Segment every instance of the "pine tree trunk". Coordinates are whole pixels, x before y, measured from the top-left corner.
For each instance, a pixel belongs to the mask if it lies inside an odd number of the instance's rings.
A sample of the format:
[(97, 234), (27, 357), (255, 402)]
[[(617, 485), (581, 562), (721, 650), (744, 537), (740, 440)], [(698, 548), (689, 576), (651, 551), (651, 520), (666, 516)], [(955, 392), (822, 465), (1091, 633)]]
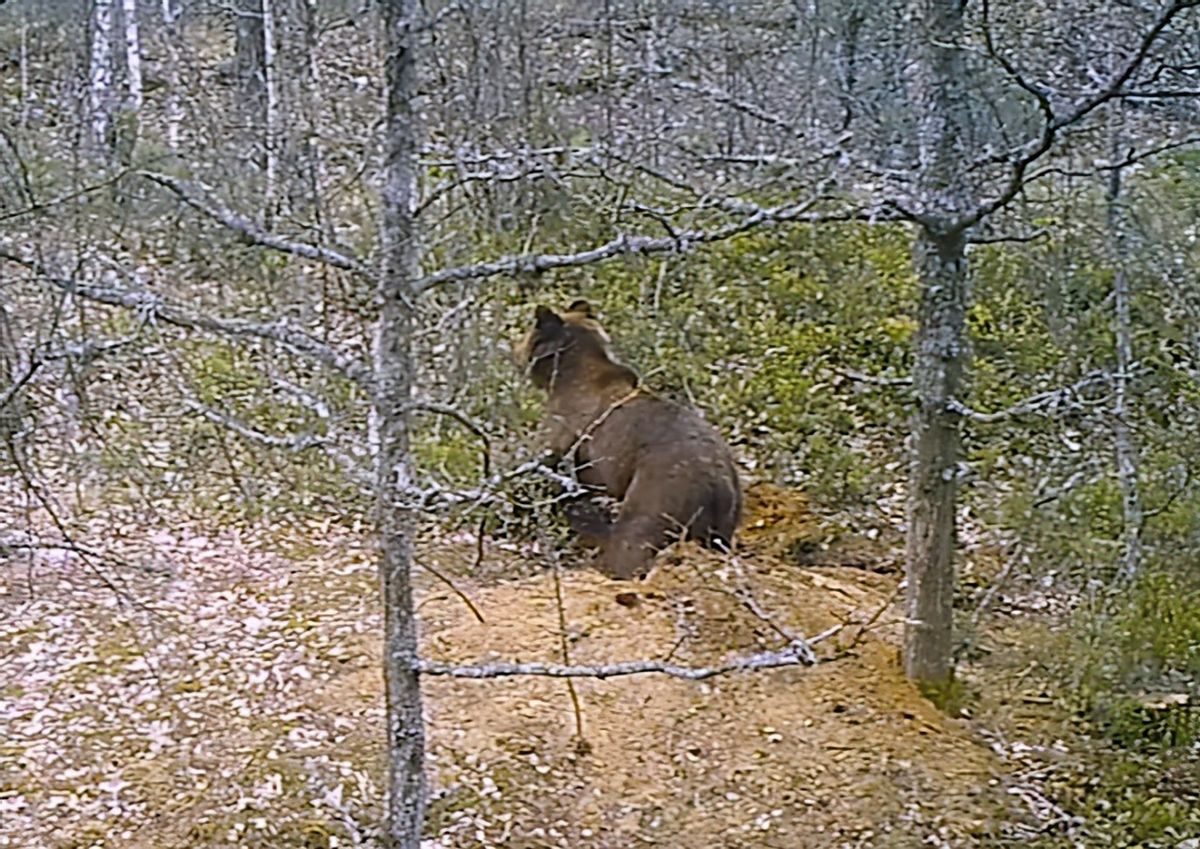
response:
[(380, 0), (385, 30), (387, 104), (383, 201), (383, 277), (380, 288), (381, 308), (375, 351), (375, 391), (374, 416), (378, 434), (377, 477), (379, 555), (385, 622), (384, 671), (386, 689), (389, 767), (386, 842), (391, 849), (419, 849), (425, 806), (424, 752), (425, 744), (420, 682), (415, 669), (418, 646), (411, 577), (416, 514), (399, 506), (412, 479), (409, 406), (415, 373), (412, 344), (415, 322), (413, 283), (418, 274), (418, 257), (413, 210), (417, 195), (417, 144), (414, 103), (417, 86), (412, 27), (419, 13), (418, 0)]
[(962, 3), (958, 0), (915, 0), (913, 7), (921, 41), (914, 70), (913, 101), (917, 116), (923, 218), (914, 248), (914, 262), (922, 293), (913, 377), (917, 406), (914, 422), (908, 516), (906, 616), (904, 651), (906, 675), (933, 692), (945, 687), (952, 678), (952, 631), (957, 498), (961, 419), (951, 408), (959, 395), (968, 353), (964, 330), (968, 290), (965, 234), (957, 222), (971, 199), (961, 179), (966, 166), (962, 147), (967, 121), (962, 58)]

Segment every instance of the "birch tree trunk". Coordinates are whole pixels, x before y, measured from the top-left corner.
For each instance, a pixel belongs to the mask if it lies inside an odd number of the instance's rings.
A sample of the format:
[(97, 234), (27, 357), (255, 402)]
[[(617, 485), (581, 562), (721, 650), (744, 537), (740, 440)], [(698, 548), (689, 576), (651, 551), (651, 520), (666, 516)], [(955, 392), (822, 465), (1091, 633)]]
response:
[(1121, 573), (1128, 578), (1139, 572), (1141, 556), (1141, 528), (1144, 516), (1140, 496), (1137, 451), (1128, 421), (1130, 372), (1133, 366), (1133, 337), (1130, 282), (1127, 273), (1125, 233), (1125, 221), (1122, 204), (1122, 169), (1119, 165), (1124, 156), (1124, 104), (1117, 100), (1109, 105), (1111, 166), (1106, 194), (1109, 252), (1114, 271), (1114, 327), (1116, 362), (1112, 416), (1113, 420), (1114, 449), (1123, 511), (1123, 546)]
[(114, 98), (113, 94), (114, 76), (114, 65), (112, 36), (113, 24), (113, 0), (94, 0), (93, 9), (89, 77), (89, 94), (91, 117), (91, 128), (93, 139), (104, 152), (112, 151), (112, 137), (114, 117)]
[(419, 13), (419, 0), (380, 0), (385, 34), (386, 116), (383, 203), (381, 309), (376, 339), (374, 416), (379, 440), (376, 471), (379, 560), (385, 621), (384, 670), (386, 693), (389, 773), (386, 842), (391, 849), (419, 849), (425, 806), (424, 752), (425, 744), (420, 682), (415, 669), (418, 648), (411, 575), (416, 518), (413, 511), (398, 506), (413, 477), (410, 450), (410, 404), (415, 371), (412, 348), (415, 320), (413, 283), (419, 275), (414, 213), (417, 191), (416, 70), (414, 62), (415, 37), (412, 29)]
[(140, 134), (141, 111), (143, 103), (143, 81), (141, 61), (141, 44), (139, 26), (137, 18), (137, 0), (121, 0), (121, 13), (124, 38), (124, 50), (126, 91), (119, 124), (118, 141), (119, 160), (125, 163), (130, 162)]
[(167, 126), (166, 131), (168, 148), (173, 151), (177, 150), (180, 144), (183, 113), (180, 97), (182, 86), (180, 63), (180, 41), (181, 37), (180, 22), (180, 8), (175, 0), (162, 0), (162, 14), (164, 46), (164, 74), (167, 86), (165, 109)]
[(276, 14), (273, 0), (261, 0), (262, 64), (263, 93), (265, 98), (264, 109), (264, 148), (266, 193), (265, 214), (265, 224), (269, 229), (278, 211), (279, 191), (279, 156), (281, 111), (277, 69)]
[(970, 199), (961, 178), (963, 162), (960, 146), (966, 124), (962, 53), (962, 3), (958, 0), (915, 0), (912, 6), (920, 37), (912, 94), (919, 121), (918, 135), (922, 216), (914, 250), (914, 265), (922, 288), (914, 368), (917, 409), (914, 419), (908, 517), (906, 614), (904, 656), (906, 674), (918, 684), (936, 690), (948, 684), (952, 676), (951, 653), (956, 515), (961, 422), (951, 405), (958, 396), (968, 356), (964, 333), (968, 286), (965, 233), (959, 223)]
[(140, 112), (143, 102), (143, 78), (141, 64), (141, 47), (139, 26), (137, 18), (137, 0), (122, 0), (122, 15), (124, 27), (127, 92), (127, 109)]

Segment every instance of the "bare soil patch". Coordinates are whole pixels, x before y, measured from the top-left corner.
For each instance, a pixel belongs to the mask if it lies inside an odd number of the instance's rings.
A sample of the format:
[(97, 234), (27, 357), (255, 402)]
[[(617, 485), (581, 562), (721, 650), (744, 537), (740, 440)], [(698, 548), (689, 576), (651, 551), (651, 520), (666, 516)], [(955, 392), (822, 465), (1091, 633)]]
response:
[[(538, 678), (479, 681), (426, 678), (432, 784), (431, 846), (722, 847), (961, 846), (984, 840), (1008, 814), (998, 760), (967, 727), (938, 713), (906, 683), (897, 664), (895, 577), (853, 567), (802, 568), (781, 557), (819, 525), (798, 495), (763, 487), (753, 492), (743, 545), (733, 561), (689, 545), (665, 553), (648, 581), (622, 585), (580, 568), (560, 573), (571, 663), (657, 658), (694, 666), (783, 645), (779, 630), (811, 634), (842, 622), (846, 629), (818, 648), (830, 660), (815, 667), (731, 675), (700, 683), (652, 676), (578, 682), (584, 743), (564, 681)], [(216, 532), (182, 521), (112, 540), (128, 563), (88, 565), (68, 551), (10, 555), (0, 580), (0, 847), (321, 847), (372, 844), (381, 808), (382, 712), (375, 574), (362, 532), (330, 523)], [(554, 575), (546, 568), (513, 580), (476, 579), (460, 574), (474, 559), (472, 542), (428, 539), (420, 555), (454, 578), (487, 618), (481, 625), (444, 585), (422, 575), (419, 596), (425, 656), (458, 663), (510, 660), (562, 661)], [(486, 575), (505, 574), (504, 563), (533, 557), (519, 546), (488, 545)]]

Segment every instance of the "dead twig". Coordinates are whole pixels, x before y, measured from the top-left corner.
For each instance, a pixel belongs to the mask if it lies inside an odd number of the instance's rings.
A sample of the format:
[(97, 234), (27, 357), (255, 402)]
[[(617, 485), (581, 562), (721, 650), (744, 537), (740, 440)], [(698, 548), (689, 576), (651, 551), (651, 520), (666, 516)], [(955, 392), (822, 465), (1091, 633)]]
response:
[(416, 565), (428, 572), (445, 585), (457, 597), (461, 600), (480, 624), (486, 624), (486, 620), (473, 600), (457, 587), (449, 577), (431, 565), (418, 559)]
[[(501, 275), (535, 274), (557, 269), (590, 265), (620, 256), (686, 252), (693, 246), (724, 241), (763, 226), (787, 223), (814, 223), (830, 221), (866, 220), (868, 216), (854, 212), (828, 214), (812, 213), (813, 208), (825, 198), (822, 186), (819, 191), (811, 197), (799, 202), (768, 207), (747, 203), (740, 204), (746, 214), (742, 219), (710, 230), (682, 230), (672, 236), (661, 237), (621, 234), (601, 245), (572, 254), (524, 254), (503, 257), (493, 261), (443, 269), (415, 281), (412, 288), (419, 293), (453, 282), (481, 279)], [(870, 220), (880, 220), (877, 214)]]
[(735, 658), (720, 665), (707, 667), (687, 667), (654, 660), (635, 660), (599, 665), (570, 665), (535, 662), (519, 663), (501, 661), (489, 664), (469, 665), (457, 665), (423, 659), (417, 659), (413, 669), (424, 675), (453, 677), (479, 680), (514, 676), (605, 679), (642, 674), (660, 674), (687, 680), (703, 680), (736, 672), (746, 672), (797, 666), (813, 666), (816, 661), (812, 659), (810, 647), (840, 632), (844, 626), (839, 624), (797, 644), (792, 644), (781, 650), (760, 652)]
[(220, 412), (191, 399), (185, 399), (184, 406), (211, 422), (222, 426), (247, 439), (269, 447), (280, 448), (295, 452), (300, 452), (316, 447), (321, 447), (327, 442), (326, 438), (312, 434), (302, 434), (294, 436), (278, 436), (258, 430), (226, 414)]
[(213, 199), (214, 193), (210, 188), (198, 182), (182, 180), (169, 175), (148, 171), (138, 171), (139, 175), (173, 192), (187, 205), (242, 236), (247, 242), (277, 251), (328, 264), (341, 269), (353, 271), (369, 280), (375, 280), (375, 275), (358, 260), (338, 251), (328, 248), (295, 241), (264, 230), (253, 222)]
[(366, 389), (372, 388), (372, 373), (370, 367), (355, 357), (344, 355), (304, 331), (292, 326), (285, 320), (264, 323), (205, 314), (171, 302), (150, 291), (90, 284), (76, 279), (55, 274), (41, 262), (0, 245), (0, 258), (23, 266), (59, 290), (95, 302), (136, 312), (145, 321), (160, 321), (183, 329), (202, 331), (233, 337), (251, 337), (274, 341), (293, 353), (326, 366)]
[[(553, 579), (558, 621), (559, 645), (561, 658), (564, 665), (570, 665), (570, 642), (567, 631), (567, 623), (561, 577), (561, 560), (557, 550), (546, 537), (545, 532), (538, 533), (542, 539), (544, 547), (550, 554), (553, 570)], [(566, 683), (575, 722), (576, 738), (576, 747), (588, 747), (584, 733), (581, 701), (573, 679), (567, 678)]]
[(1090, 373), (1069, 386), (1035, 394), (1005, 409), (990, 413), (984, 413), (972, 409), (956, 399), (952, 399), (948, 404), (949, 410), (973, 421), (984, 423), (995, 423), (1017, 416), (1031, 414), (1050, 415), (1051, 411), (1062, 406), (1078, 407), (1082, 403), (1078, 397), (1085, 389), (1108, 384), (1117, 376), (1105, 370), (1099, 370)]
[(871, 631), (882, 616), (894, 603), (900, 594), (904, 584), (899, 581), (887, 598), (864, 622), (859, 625), (851, 642), (842, 650), (847, 651), (856, 647), (862, 643), (866, 636)]

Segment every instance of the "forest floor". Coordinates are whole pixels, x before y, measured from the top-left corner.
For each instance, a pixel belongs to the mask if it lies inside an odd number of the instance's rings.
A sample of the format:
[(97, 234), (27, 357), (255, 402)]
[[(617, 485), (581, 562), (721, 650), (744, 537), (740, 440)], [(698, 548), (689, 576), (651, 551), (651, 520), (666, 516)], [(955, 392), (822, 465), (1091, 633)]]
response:
[[(424, 540), (419, 557), (452, 578), (486, 618), (482, 624), (444, 584), (421, 572), (418, 597), (425, 657), (463, 664), (499, 659), (562, 661), (559, 590), (573, 664), (668, 658), (681, 665), (703, 665), (785, 644), (780, 632), (813, 635), (840, 623), (843, 629), (817, 647), (821, 664), (689, 681), (652, 675), (577, 682), (578, 714), (563, 680), (527, 677), (480, 681), (425, 677), (432, 791), (429, 847), (893, 847), (990, 845), (1029, 811), (994, 743), (964, 719), (946, 718), (908, 685), (899, 669), (896, 552), (869, 546), (804, 567), (795, 562), (818, 523), (795, 494), (760, 486), (753, 491), (739, 556), (732, 561), (686, 545), (663, 556), (648, 581), (622, 586), (581, 567), (553, 573), (523, 546), (491, 542), (478, 569), (472, 539)], [(176, 518), (149, 529), (145, 517), (113, 507), (94, 517), (80, 538), (105, 539), (117, 559), (50, 547), (7, 552), (0, 588), (0, 847), (335, 847), (374, 844), (383, 791), (380, 619), (373, 559), (360, 529), (332, 523), (216, 530)]]

